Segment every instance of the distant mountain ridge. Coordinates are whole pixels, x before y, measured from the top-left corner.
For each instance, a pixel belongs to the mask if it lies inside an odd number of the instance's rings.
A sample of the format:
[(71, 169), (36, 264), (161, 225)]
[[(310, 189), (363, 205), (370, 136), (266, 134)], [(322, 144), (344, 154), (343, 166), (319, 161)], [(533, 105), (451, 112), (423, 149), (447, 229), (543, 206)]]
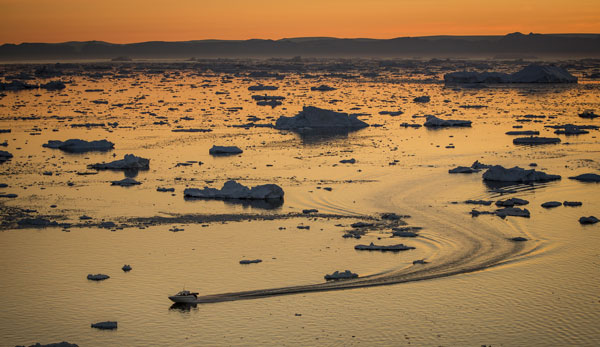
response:
[(4, 44), (0, 46), (0, 61), (45, 60), (110, 59), (116, 57), (129, 57), (135, 59), (230, 58), (249, 57), (254, 58), (277, 57), (403, 57), (479, 57), (508, 56), (512, 57), (527, 56), (566, 58), (600, 57), (600, 34), (530, 34), (512, 33), (504, 36), (448, 36), (402, 37), (391, 39), (375, 39), (359, 38), (353, 39), (322, 37), (288, 38), (277, 40), (258, 39), (242, 40), (202, 40), (171, 42), (158, 41), (124, 44), (116, 44), (99, 41), (53, 43), (38, 43)]

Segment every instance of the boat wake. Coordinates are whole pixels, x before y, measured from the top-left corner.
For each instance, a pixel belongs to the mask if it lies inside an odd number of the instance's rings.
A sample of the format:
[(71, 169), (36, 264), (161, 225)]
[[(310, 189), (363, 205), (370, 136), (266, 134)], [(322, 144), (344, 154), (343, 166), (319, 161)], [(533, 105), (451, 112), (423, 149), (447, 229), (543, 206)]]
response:
[[(304, 285), (226, 293), (198, 296), (197, 303), (209, 303), (262, 298), (274, 296), (349, 289), (396, 284), (440, 278), (479, 271), (521, 259), (539, 251), (540, 246), (533, 242), (515, 242), (510, 240), (508, 235), (483, 221), (473, 220), (465, 214), (461, 215), (451, 211), (439, 210), (425, 214), (424, 208), (400, 202), (402, 212), (408, 212), (413, 218), (427, 221), (427, 226), (420, 234), (419, 241), (438, 251), (427, 258), (427, 263), (401, 267), (383, 272), (353, 279)], [(413, 200), (411, 198), (423, 193), (424, 185), (411, 185), (418, 188), (405, 189), (402, 200)], [(387, 199), (383, 196), (382, 201)]]

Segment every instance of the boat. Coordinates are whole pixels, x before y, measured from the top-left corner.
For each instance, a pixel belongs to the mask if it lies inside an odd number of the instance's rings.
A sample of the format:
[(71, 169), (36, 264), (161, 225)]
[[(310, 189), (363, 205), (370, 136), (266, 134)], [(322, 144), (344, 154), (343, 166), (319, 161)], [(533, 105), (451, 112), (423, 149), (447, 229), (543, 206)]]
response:
[(168, 296), (170, 300), (176, 303), (196, 303), (197, 301), (197, 295), (200, 293), (196, 293), (185, 290), (183, 290), (172, 296)]

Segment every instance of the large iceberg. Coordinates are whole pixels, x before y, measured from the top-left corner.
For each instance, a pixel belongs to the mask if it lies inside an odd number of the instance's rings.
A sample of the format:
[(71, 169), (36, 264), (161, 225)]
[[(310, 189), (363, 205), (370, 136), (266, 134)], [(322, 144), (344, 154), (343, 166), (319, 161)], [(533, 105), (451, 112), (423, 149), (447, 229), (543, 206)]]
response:
[(347, 130), (364, 128), (369, 126), (368, 124), (358, 119), (356, 115), (349, 115), (346, 113), (342, 113), (310, 106), (305, 106), (296, 116), (290, 117), (282, 116), (276, 121), (275, 128), (281, 130), (296, 130), (306, 128), (322, 130), (333, 129), (343, 129)]
[(251, 188), (243, 185), (232, 180), (226, 182), (221, 189), (205, 187), (204, 189), (188, 188), (184, 190), (184, 197), (211, 199), (239, 199), (260, 200), (283, 199), (284, 193), (283, 189), (277, 185), (271, 184), (259, 185)]
[(489, 168), (483, 175), (483, 179), (488, 181), (511, 182), (528, 182), (549, 181), (561, 179), (561, 176), (557, 175), (546, 174), (546, 173), (532, 169), (528, 170), (519, 167), (515, 167), (508, 169), (498, 165), (496, 165)]
[(577, 83), (578, 79), (566, 70), (560, 67), (552, 65), (541, 65), (531, 64), (519, 71), (511, 74), (496, 72), (472, 72), (466, 71), (449, 73), (444, 75), (444, 83), (451, 84), (488, 83), (488, 84), (503, 83)]

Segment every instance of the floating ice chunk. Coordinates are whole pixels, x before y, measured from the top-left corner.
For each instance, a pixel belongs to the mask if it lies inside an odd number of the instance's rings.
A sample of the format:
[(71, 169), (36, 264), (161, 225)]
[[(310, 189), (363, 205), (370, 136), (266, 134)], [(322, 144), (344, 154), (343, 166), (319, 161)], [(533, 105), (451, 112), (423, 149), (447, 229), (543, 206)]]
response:
[(539, 65), (531, 64), (510, 76), (510, 82), (513, 83), (577, 83), (578, 79), (572, 75), (566, 70), (560, 67), (551, 65)]
[(115, 185), (120, 186), (127, 187), (135, 185), (140, 185), (141, 183), (132, 178), (128, 177), (121, 180), (113, 181), (111, 181), (111, 185)]
[(250, 188), (235, 181), (231, 180), (226, 182), (220, 190), (218, 189), (205, 187), (204, 189), (188, 188), (184, 190), (184, 196), (186, 197), (212, 199), (245, 199), (258, 200), (283, 199), (284, 191), (278, 185), (270, 184), (260, 185)]
[(233, 155), (243, 153), (243, 150), (235, 146), (219, 146), (213, 145), (213, 147), (209, 150), (209, 154), (214, 155)]
[(452, 173), (475, 173), (481, 171), (478, 169), (474, 169), (469, 167), (459, 166), (458, 167), (451, 169), (447, 172)]
[(420, 103), (426, 103), (430, 102), (430, 97), (428, 96), (421, 96), (419, 97), (415, 97), (413, 100), (413, 102)]
[(486, 83), (490, 84), (499, 83), (577, 83), (577, 77), (572, 76), (568, 71), (560, 67), (549, 65), (538, 65), (532, 64), (515, 73), (510, 74), (495, 72), (457, 72), (449, 73), (444, 75), (444, 81), (449, 84), (456, 83), (460, 84), (467, 83)]
[(105, 280), (110, 278), (110, 276), (103, 274), (88, 274), (87, 277), (88, 280), (99, 281)]
[(391, 251), (395, 252), (408, 250), (415, 249), (415, 247), (407, 246), (403, 244), (390, 245), (386, 246), (382, 245), (374, 245), (372, 242), (368, 245), (357, 245), (355, 246), (355, 250), (359, 250), (380, 251)]
[[(56, 343), (43, 344), (39, 343), (39, 342), (29, 346), (30, 347), (80, 347), (76, 344), (72, 344), (68, 342), (64, 341)], [(26, 347), (24, 346), (16, 346), (19, 347)]]
[(531, 136), (533, 137), (522, 137), (513, 139), (513, 144), (524, 145), (535, 145), (554, 144), (559, 143), (562, 141), (558, 138), (539, 137), (535, 137)]
[(508, 208), (499, 209), (495, 211), (495, 214), (500, 217), (504, 218), (507, 216), (512, 216), (529, 218), (530, 214), (529, 210), (525, 209), (522, 209), (514, 207), (506, 207)]
[(594, 216), (591, 216), (587, 217), (581, 217), (579, 220), (580, 224), (595, 224), (599, 222), (600, 220)]
[(498, 165), (496, 165), (489, 168), (483, 175), (483, 179), (489, 181), (512, 182), (527, 182), (546, 181), (559, 180), (562, 176), (547, 174), (543, 172), (534, 170), (535, 169), (526, 170), (519, 167), (515, 167), (508, 169)]
[(432, 115), (428, 115), (424, 124), (425, 127), (470, 127), (472, 122), (467, 120), (457, 120), (451, 119), (445, 120)]
[(345, 130), (365, 128), (369, 126), (368, 124), (358, 119), (356, 115), (349, 115), (346, 113), (342, 113), (310, 106), (305, 106), (296, 116), (290, 117), (282, 116), (276, 121), (275, 128), (281, 130), (296, 130), (304, 128), (317, 129), (347, 129)]
[(512, 198), (504, 200), (500, 200), (496, 202), (496, 206), (503, 207), (512, 207), (516, 205), (520, 206), (521, 205), (525, 205), (529, 204), (529, 201), (523, 199), (515, 198)]
[(11, 159), (13, 156), (12, 154), (6, 151), (0, 151), (0, 163), (2, 163)]
[(578, 201), (564, 201), (563, 204), (566, 207), (577, 207), (582, 206), (582, 202)]
[(586, 110), (578, 115), (580, 116), (578, 117), (589, 119), (593, 119), (599, 117), (599, 115), (595, 114), (593, 110)]
[(331, 91), (336, 90), (336, 88), (329, 86), (325, 85), (321, 85), (317, 87), (311, 87), (311, 91)]
[(327, 274), (323, 277), (328, 281), (333, 280), (338, 280), (349, 279), (358, 278), (359, 276), (358, 274), (354, 273), (349, 270), (345, 270), (344, 272), (335, 271), (335, 272), (331, 274)]
[(106, 321), (104, 322), (92, 323), (90, 327), (104, 330), (110, 330), (117, 329), (118, 324), (117, 323), (116, 321)]
[(123, 159), (114, 161), (109, 163), (100, 163), (88, 165), (88, 168), (99, 170), (145, 170), (149, 169), (149, 159), (138, 157), (132, 154), (126, 154)]
[(567, 124), (562, 126), (561, 125), (562, 129), (558, 129), (554, 132), (555, 134), (564, 135), (575, 135), (588, 134), (589, 132), (582, 127), (577, 125), (569, 124)]
[(558, 207), (562, 205), (562, 203), (558, 201), (549, 201), (541, 204), (541, 207), (546, 208), (551, 208)]
[(257, 85), (249, 86), (248, 89), (250, 91), (261, 91), (272, 90), (276, 90), (280, 87), (275, 86), (271, 86), (259, 84)]
[(70, 139), (65, 141), (53, 140), (49, 140), (48, 143), (41, 145), (44, 147), (56, 149), (60, 149), (65, 151), (70, 152), (82, 153), (92, 151), (106, 151), (110, 150), (114, 148), (114, 143), (106, 140), (88, 141), (83, 140), (79, 139)]
[(513, 135), (528, 136), (539, 135), (540, 133), (539, 131), (525, 130), (523, 131), (509, 131), (504, 134), (509, 135)]
[(240, 260), (239, 263), (242, 264), (247, 264), (260, 263), (263, 261), (260, 259), (255, 259), (251, 260), (243, 259), (245, 260)]
[(572, 179), (584, 182), (600, 182), (600, 175), (592, 173), (585, 173), (587, 174), (583, 174), (576, 176), (572, 176), (568, 178)]
[(50, 81), (50, 82), (43, 84), (40, 85), (40, 88), (45, 89), (49, 91), (54, 91), (61, 90), (66, 88), (66, 86), (63, 82), (59, 81)]

